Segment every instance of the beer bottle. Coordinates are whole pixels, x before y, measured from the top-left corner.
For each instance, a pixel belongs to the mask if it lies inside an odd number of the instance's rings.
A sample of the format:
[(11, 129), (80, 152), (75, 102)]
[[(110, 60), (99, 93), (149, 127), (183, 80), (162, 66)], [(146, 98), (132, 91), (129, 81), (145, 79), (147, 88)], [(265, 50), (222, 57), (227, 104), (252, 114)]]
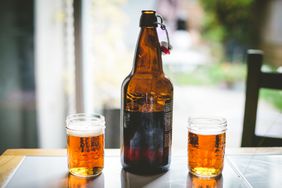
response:
[(127, 76), (123, 82), (121, 90), (122, 94), (121, 111), (121, 125), (122, 133), (121, 160), (123, 168), (127, 171), (139, 174), (153, 174), (167, 171), (169, 168), (171, 157), (172, 129), (172, 118), (173, 86), (169, 79), (165, 77), (162, 66), (161, 49), (156, 29), (158, 25), (158, 20), (155, 11), (149, 10), (143, 10), (140, 20), (140, 25), (141, 29), (136, 49), (134, 63), (131, 73)]

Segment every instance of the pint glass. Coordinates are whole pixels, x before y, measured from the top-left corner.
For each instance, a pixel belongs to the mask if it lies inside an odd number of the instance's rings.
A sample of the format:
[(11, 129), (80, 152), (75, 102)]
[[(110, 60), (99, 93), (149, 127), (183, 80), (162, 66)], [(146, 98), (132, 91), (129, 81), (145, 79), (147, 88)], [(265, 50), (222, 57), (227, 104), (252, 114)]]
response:
[(224, 118), (206, 117), (193, 117), (189, 118), (188, 135), (188, 165), (189, 171), (193, 174), (197, 176), (208, 177), (214, 177), (220, 175), (222, 171), (224, 162), (226, 131), (227, 122)]
[(68, 116), (66, 122), (67, 144), (68, 165), (69, 171), (71, 174), (82, 177), (87, 177), (96, 176), (100, 174), (104, 166), (104, 139), (105, 121), (104, 116), (96, 114), (88, 114), (83, 113), (79, 114), (73, 114)]

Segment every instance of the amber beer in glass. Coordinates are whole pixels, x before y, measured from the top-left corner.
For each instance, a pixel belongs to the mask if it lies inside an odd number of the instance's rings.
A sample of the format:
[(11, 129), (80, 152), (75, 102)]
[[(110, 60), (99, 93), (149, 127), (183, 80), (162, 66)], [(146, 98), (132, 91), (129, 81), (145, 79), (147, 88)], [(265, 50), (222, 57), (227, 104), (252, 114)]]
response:
[(141, 16), (139, 25), (141, 29), (137, 45), (133, 67), (131, 72), (122, 83), (121, 112), (122, 141), (121, 154), (121, 159), (122, 165), (125, 170), (133, 173), (142, 174), (160, 173), (169, 170), (171, 154), (172, 127), (173, 85), (163, 72), (160, 44), (157, 33), (158, 22), (156, 12), (152, 10), (143, 10)]
[(99, 175), (102, 171), (104, 166), (104, 140), (105, 120), (102, 115), (94, 114), (88, 114), (82, 113), (80, 114), (75, 114), (68, 116), (66, 122), (67, 144), (68, 163), (69, 171), (71, 174), (82, 177), (88, 177), (95, 176)]
[(226, 132), (226, 127), (227, 123), (224, 118), (204, 117), (193, 117), (189, 119), (188, 134), (188, 165), (189, 171), (193, 174), (197, 176), (208, 177), (214, 177), (220, 175), (223, 169), (225, 148)]

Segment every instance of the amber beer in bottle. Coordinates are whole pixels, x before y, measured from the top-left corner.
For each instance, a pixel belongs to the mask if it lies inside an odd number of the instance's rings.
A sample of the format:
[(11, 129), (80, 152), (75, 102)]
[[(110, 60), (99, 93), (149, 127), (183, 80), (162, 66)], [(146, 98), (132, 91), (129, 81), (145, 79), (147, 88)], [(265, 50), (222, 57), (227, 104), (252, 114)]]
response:
[(164, 172), (169, 169), (171, 154), (172, 128), (172, 118), (173, 86), (169, 79), (165, 77), (162, 66), (162, 62), (160, 45), (156, 29), (157, 27), (157, 18), (155, 11), (147, 10), (142, 12), (140, 20), (140, 25), (141, 29), (136, 49), (134, 63), (132, 71), (124, 80), (122, 86), (121, 118), (122, 134), (121, 160), (123, 168), (128, 171), (139, 174), (148, 174)]

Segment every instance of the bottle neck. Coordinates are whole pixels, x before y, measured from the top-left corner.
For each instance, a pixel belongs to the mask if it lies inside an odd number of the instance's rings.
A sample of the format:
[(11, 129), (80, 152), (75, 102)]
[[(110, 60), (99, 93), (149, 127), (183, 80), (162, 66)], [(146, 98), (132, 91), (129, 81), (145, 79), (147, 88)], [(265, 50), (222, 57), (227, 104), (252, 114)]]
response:
[(141, 27), (141, 29), (136, 49), (134, 64), (132, 72), (134, 73), (145, 74), (163, 74), (162, 63), (160, 47), (159, 41), (156, 29), (156, 27)]

